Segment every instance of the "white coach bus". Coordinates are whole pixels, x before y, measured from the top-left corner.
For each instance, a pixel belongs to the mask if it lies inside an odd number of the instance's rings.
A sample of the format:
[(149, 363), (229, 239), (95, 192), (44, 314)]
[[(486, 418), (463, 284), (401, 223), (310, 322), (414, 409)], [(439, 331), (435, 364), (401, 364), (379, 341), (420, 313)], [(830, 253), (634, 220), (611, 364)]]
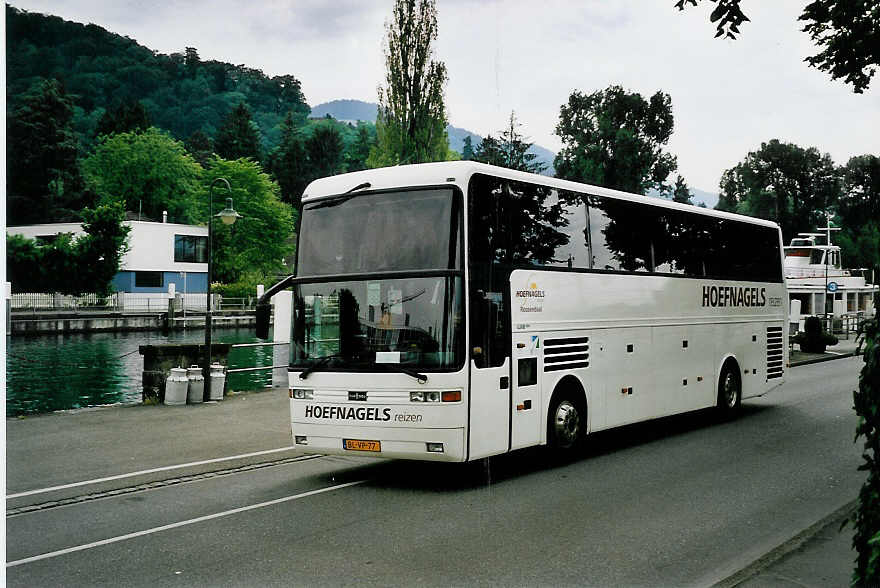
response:
[(289, 379), (293, 442), (304, 452), (464, 462), (545, 443), (564, 450), (578, 446), (589, 433), (640, 421), (715, 406), (722, 413), (735, 414), (743, 398), (761, 396), (782, 383), (787, 345), (787, 311), (780, 229), (771, 222), (465, 161), (366, 170), (314, 181), (304, 193), (296, 273), (284, 285), (293, 288), (293, 317)]

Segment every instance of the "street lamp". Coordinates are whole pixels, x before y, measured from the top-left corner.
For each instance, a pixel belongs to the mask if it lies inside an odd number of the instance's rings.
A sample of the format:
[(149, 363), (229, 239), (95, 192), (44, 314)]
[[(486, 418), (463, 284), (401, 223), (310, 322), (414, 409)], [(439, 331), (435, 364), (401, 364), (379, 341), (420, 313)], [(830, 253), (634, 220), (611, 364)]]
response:
[(229, 182), (223, 178), (217, 178), (210, 184), (209, 198), (208, 240), (207, 249), (208, 268), (207, 279), (207, 294), (205, 328), (205, 345), (206, 351), (204, 367), (204, 388), (203, 399), (207, 401), (210, 397), (211, 385), (211, 376), (210, 369), (211, 363), (212, 331), (212, 297), (211, 292), (213, 261), (212, 263), (212, 222), (214, 217), (219, 217), (225, 225), (231, 225), (241, 216), (233, 208), (232, 198), (226, 198), (226, 208), (214, 216), (213, 212), (214, 188), (218, 183), (224, 184), (228, 193), (232, 193)]

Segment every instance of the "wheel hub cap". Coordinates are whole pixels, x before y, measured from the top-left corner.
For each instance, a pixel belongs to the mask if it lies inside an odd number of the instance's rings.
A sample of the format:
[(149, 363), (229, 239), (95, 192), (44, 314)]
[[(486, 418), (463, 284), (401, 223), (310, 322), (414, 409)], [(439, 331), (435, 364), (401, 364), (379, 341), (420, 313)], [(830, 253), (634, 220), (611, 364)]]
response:
[(566, 401), (560, 404), (556, 411), (555, 418), (555, 429), (556, 437), (562, 447), (570, 447), (578, 438), (580, 426), (580, 419), (576, 408), (570, 403)]

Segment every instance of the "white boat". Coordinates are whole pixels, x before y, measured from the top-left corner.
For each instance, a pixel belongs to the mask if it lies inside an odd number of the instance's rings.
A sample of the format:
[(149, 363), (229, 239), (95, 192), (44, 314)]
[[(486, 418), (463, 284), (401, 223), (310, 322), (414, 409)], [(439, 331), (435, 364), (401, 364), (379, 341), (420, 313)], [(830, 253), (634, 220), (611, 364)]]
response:
[(821, 233), (799, 233), (784, 250), (784, 270), (790, 301), (790, 323), (798, 322), (798, 330), (803, 330), (804, 319), (809, 316), (827, 317), (845, 328), (855, 329), (860, 319), (875, 316), (874, 298), (877, 286), (867, 279), (868, 270), (842, 269), (840, 246), (831, 244), (831, 232), (839, 229), (828, 226), (820, 229)]

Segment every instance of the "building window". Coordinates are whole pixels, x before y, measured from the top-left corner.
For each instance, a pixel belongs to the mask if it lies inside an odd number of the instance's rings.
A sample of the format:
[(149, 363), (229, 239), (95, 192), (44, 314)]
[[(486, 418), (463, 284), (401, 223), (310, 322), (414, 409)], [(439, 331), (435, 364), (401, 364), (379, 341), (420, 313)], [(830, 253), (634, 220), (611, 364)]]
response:
[(157, 287), (161, 288), (164, 287), (164, 276), (163, 272), (155, 271), (135, 271), (135, 287)]
[(207, 236), (183, 235), (175, 235), (174, 258), (174, 262), (207, 263)]

